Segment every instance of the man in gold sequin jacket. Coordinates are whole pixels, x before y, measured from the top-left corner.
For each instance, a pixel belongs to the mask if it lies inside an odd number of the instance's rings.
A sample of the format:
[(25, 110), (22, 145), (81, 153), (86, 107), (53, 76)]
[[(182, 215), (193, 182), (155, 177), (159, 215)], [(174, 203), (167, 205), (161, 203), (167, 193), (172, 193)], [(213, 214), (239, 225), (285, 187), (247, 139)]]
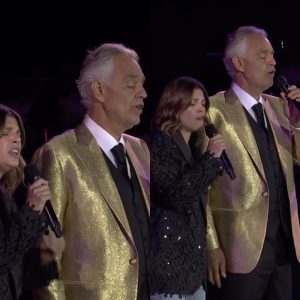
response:
[[(87, 114), (82, 122), (76, 129), (68, 131), (54, 138), (37, 150), (33, 158), (43, 176), (48, 179), (52, 193), (51, 201), (62, 227), (66, 245), (62, 256), (57, 260), (61, 276), (59, 280), (52, 281), (42, 296), (43, 299), (92, 300), (125, 300), (148, 299), (147, 273), (145, 261), (148, 237), (149, 199), (149, 151), (144, 141), (123, 133), (126, 130), (139, 123), (144, 100), (147, 96), (143, 86), (144, 75), (138, 63), (138, 55), (133, 51), (120, 44), (104, 44), (94, 50), (89, 52), (83, 64), (77, 85), (82, 97), (82, 103), (87, 107)], [(119, 143), (123, 144), (126, 154), (127, 176), (119, 171), (117, 161), (111, 150)]]
[[(292, 162), (300, 162), (300, 113), (299, 109), (300, 89), (292, 85), (288, 89), (285, 94), (281, 93), (281, 98), (263, 94), (266, 89), (272, 86), (276, 62), (273, 55), (274, 51), (264, 30), (251, 26), (245, 26), (237, 29), (228, 39), (223, 60), (232, 79), (231, 87), (226, 92), (221, 92), (210, 98), (209, 119), (224, 138), (226, 145), (226, 152), (236, 173), (236, 179), (232, 180), (225, 174), (214, 182), (209, 193), (208, 218), (208, 249), (209, 280), (221, 288), (218, 299), (239, 299), (248, 300), (265, 299), (291, 299), (291, 253), (295, 252), (300, 262), (300, 228)], [(254, 110), (258, 102), (262, 104), (263, 114), (260, 122)]]

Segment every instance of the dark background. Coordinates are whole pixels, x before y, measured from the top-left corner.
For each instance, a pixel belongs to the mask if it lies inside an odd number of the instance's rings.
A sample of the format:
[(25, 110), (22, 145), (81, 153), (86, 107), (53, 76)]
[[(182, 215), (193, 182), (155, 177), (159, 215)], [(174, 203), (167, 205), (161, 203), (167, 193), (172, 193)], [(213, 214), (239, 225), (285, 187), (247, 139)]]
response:
[[(141, 124), (129, 132), (142, 137), (148, 131), (150, 119), (153, 115), (158, 98), (167, 82), (177, 76), (188, 75), (195, 77), (204, 83), (210, 95), (226, 88), (230, 82), (222, 62), (222, 52), (228, 33), (243, 25), (253, 25), (264, 28), (268, 32), (275, 51), (278, 72), (286, 76), (290, 83), (300, 84), (300, 69), (299, 12), (294, 1), (281, 1), (276, 3), (267, 1), (194, 1), (190, 0), (132, 1), (112, 1), (84, 2), (77, 0), (78, 4), (65, 2), (56, 3), (52, 1), (44, 2), (38, 4), (28, 1), (22, 3), (14, 2), (0, 8), (0, 102), (7, 104), (19, 112), (23, 118), (27, 134), (27, 142), (24, 152), (25, 160), (30, 160), (33, 151), (47, 139), (79, 123), (84, 114), (75, 85), (79, 70), (87, 50), (98, 46), (104, 42), (120, 42), (136, 50), (140, 56), (142, 67), (147, 78), (146, 87), (148, 94)], [(299, 170), (296, 168), (296, 178), (299, 183)], [(295, 263), (295, 272), (299, 274), (299, 267)], [(279, 93), (274, 89), (270, 89), (270, 93)]]
[(84, 114), (75, 84), (81, 64), (86, 54), (87, 49), (91, 49), (105, 42), (120, 42), (135, 49), (140, 56), (143, 69), (147, 78), (146, 85), (148, 97), (140, 125), (130, 132), (141, 137), (148, 129), (150, 120), (153, 115), (158, 98), (167, 82), (176, 76), (187, 75), (193, 76), (202, 81), (211, 94), (228, 87), (230, 81), (222, 62), (222, 52), (228, 33), (242, 25), (255, 25), (266, 30), (273, 45), (278, 63), (277, 68), (292, 83), (298, 83), (300, 79), (300, 52), (298, 12), (292, 1), (274, 3), (266, 1), (244, 1), (240, 3), (236, 1), (205, 1), (179, 0), (144, 1), (126, 1), (67, 3), (58, 4), (54, 2), (32, 3), (14, 3), (0, 9), (0, 101), (15, 108), (23, 117), (27, 133), (27, 144), (24, 150), (25, 159), (30, 159), (33, 152), (44, 140), (69, 128), (76, 126)]

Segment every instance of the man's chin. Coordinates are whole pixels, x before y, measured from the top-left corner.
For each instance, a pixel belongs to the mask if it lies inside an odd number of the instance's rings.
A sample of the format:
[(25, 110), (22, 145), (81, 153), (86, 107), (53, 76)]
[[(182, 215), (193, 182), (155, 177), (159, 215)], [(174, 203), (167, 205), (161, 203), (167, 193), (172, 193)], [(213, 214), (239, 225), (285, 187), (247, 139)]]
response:
[(131, 122), (127, 124), (127, 126), (126, 130), (128, 130), (132, 129), (132, 128), (140, 123), (140, 118), (135, 119), (131, 120)]
[(264, 93), (266, 91), (273, 86), (273, 81), (269, 83), (264, 86), (262, 90)]

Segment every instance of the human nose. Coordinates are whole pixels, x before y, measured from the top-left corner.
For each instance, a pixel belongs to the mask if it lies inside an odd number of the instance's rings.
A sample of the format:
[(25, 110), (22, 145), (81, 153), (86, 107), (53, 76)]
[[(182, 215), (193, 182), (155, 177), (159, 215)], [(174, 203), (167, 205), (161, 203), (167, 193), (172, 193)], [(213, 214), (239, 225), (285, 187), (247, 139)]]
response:
[(138, 97), (140, 97), (144, 99), (147, 98), (147, 93), (143, 85), (142, 84), (138, 92)]
[(276, 61), (273, 55), (271, 55), (269, 63), (273, 66), (277, 65), (276, 64)]
[(11, 137), (12, 142), (17, 143), (21, 143), (21, 138), (20, 133), (19, 133), (15, 132), (17, 133), (13, 133), (12, 132)]
[(205, 105), (201, 104), (203, 103), (198, 103), (198, 105), (197, 103), (195, 107), (196, 111), (201, 112), (205, 111), (206, 110)]

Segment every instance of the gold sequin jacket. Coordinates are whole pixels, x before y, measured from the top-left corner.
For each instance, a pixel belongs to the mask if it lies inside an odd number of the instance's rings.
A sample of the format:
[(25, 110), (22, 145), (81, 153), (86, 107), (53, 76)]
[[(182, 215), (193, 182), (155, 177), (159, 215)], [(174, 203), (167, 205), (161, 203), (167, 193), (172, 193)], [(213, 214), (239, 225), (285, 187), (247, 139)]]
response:
[[(210, 98), (210, 107), (208, 113), (208, 119), (214, 124), (218, 131), (224, 138), (226, 145), (226, 152), (234, 168), (236, 175), (236, 180), (230, 180), (226, 173), (214, 181), (209, 192), (209, 201), (207, 214), (208, 220), (208, 248), (213, 249), (221, 247), (226, 257), (227, 272), (248, 273), (256, 266), (262, 251), (266, 231), (268, 212), (268, 188), (258, 148), (243, 107), (239, 100), (233, 91), (230, 89), (225, 92), (221, 92)], [(297, 256), (300, 262), (300, 232), (298, 211), (293, 170), (293, 160), (300, 162), (300, 131), (293, 129), (285, 116), (282, 103), (279, 98), (263, 94), (262, 97), (266, 100), (264, 108), (271, 125), (283, 172), (286, 179), (287, 190), (290, 204), (290, 212), (293, 238)], [(207, 137), (205, 142), (201, 147), (206, 150)], [(300, 127), (300, 122), (296, 122), (295, 127)], [(205, 134), (203, 133), (203, 141)]]
[[(37, 150), (33, 158), (42, 176), (48, 180), (52, 194), (51, 201), (62, 227), (66, 244), (61, 259), (58, 259), (58, 266), (61, 272), (61, 280), (51, 281), (44, 299), (91, 300), (135, 300), (137, 294), (138, 272), (138, 255), (122, 202), (101, 150), (96, 141), (85, 125), (81, 123), (75, 130), (70, 130), (54, 138)], [(137, 175), (145, 201), (148, 213), (149, 213), (149, 167), (150, 161), (146, 142), (128, 135), (124, 135), (126, 151)]]

